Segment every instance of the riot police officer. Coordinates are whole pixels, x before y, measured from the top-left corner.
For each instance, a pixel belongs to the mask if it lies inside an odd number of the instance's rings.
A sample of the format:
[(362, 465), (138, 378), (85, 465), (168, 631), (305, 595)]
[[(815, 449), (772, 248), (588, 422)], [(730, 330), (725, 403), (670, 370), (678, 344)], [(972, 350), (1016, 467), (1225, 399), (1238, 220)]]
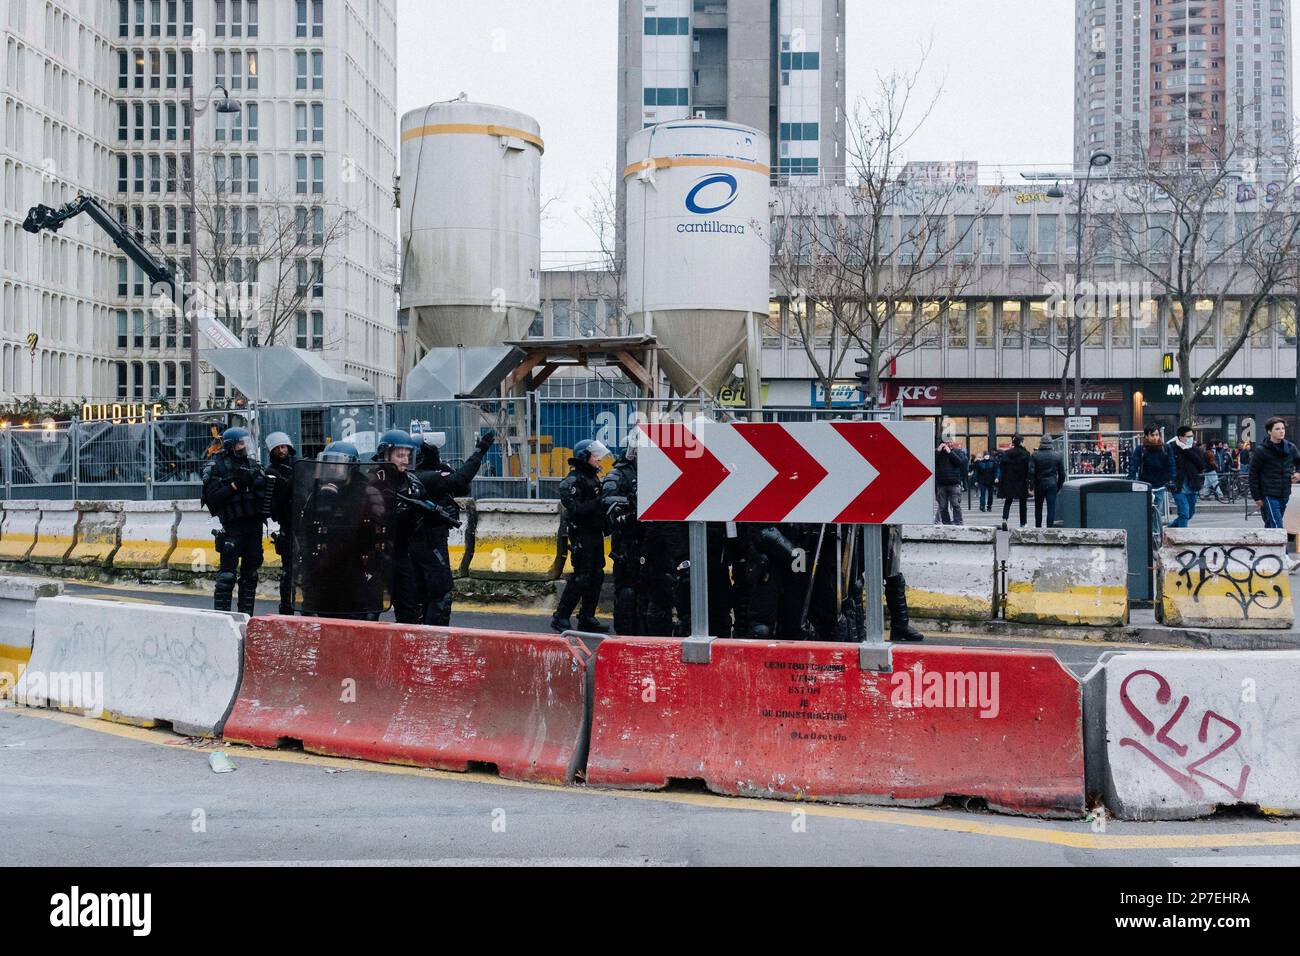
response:
[(390, 464), (395, 472), (392, 486), (397, 499), (394, 523), (394, 571), (392, 587), (392, 603), (396, 622), (410, 624), (422, 623), (422, 612), (420, 579), (413, 558), (413, 543), (422, 529), (428, 513), (425, 489), (409, 468), (416, 449), (411, 434), (399, 429), (391, 429), (380, 437), (373, 461)]
[(266, 476), (260, 464), (249, 456), (250, 433), (243, 428), (229, 428), (222, 434), (222, 450), (203, 468), (203, 502), (221, 523), (221, 532), (214, 532), (220, 560), (214, 591), (214, 609), (229, 611), (236, 582), (239, 586), (237, 610), (250, 615), (254, 614), (259, 570), (263, 560), (262, 541), (265, 521), (271, 509), (266, 492)]
[(420, 449), (415, 476), (420, 483), (431, 506), (420, 533), (413, 538), (411, 548), (414, 568), (420, 583), (421, 603), (420, 619), (425, 625), (446, 627), (450, 624), (454, 587), (449, 551), (449, 534), (462, 523), (460, 508), (455, 499), (469, 495), (472, 482), (479, 472), (484, 458), (496, 440), (495, 430), (487, 429), (476, 441), (475, 449), (459, 468), (454, 469), (442, 461), (439, 448), (446, 434), (421, 429), (419, 444)]
[(293, 580), (294, 558), (293, 533), (293, 475), (296, 453), (292, 441), (286, 433), (274, 432), (266, 440), (269, 456), (267, 471), (268, 478), (274, 478), (271, 490), (271, 517), (278, 525), (278, 531), (272, 534), (274, 546), (281, 559), (280, 598), (278, 614), (288, 616), (293, 614)]
[(599, 463), (610, 454), (608, 448), (598, 440), (579, 441), (570, 460), (570, 473), (560, 484), (559, 492), (563, 513), (562, 524), (569, 543), (573, 574), (566, 584), (551, 622), (552, 629), (561, 632), (572, 629), (571, 614), (579, 607), (578, 629), (603, 634), (609, 627), (597, 621), (595, 615), (604, 578), (605, 553), (604, 548), (605, 516), (600, 503), (601, 482), (598, 476)]
[(637, 517), (637, 444), (631, 442), (605, 478), (601, 487), (601, 503), (605, 510), (611, 538), (611, 552), (614, 562), (615, 603), (613, 617), (614, 628), (620, 636), (636, 636), (644, 633), (645, 614), (648, 595), (638, 587), (643, 551), (644, 527)]

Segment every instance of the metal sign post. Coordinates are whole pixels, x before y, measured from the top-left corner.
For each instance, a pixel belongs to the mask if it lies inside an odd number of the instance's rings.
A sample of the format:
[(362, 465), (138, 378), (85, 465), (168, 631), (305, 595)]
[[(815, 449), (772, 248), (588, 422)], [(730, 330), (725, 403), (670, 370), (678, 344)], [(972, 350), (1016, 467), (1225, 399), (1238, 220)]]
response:
[(689, 542), (689, 575), (691, 594), (691, 635), (683, 643), (682, 660), (687, 663), (709, 663), (711, 659), (711, 644), (715, 638), (709, 634), (709, 617), (707, 575), (707, 525), (702, 522), (690, 522), (688, 526)]

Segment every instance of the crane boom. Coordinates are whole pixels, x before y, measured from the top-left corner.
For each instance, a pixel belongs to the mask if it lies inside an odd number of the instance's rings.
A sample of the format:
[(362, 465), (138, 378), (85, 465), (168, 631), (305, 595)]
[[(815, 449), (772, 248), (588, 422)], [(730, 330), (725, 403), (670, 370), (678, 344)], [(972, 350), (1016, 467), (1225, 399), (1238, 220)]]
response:
[(57, 232), (69, 220), (84, 212), (107, 233), (117, 247), (155, 284), (165, 284), (171, 287), (173, 300), (181, 314), (185, 314), (184, 291), (173, 270), (156, 259), (140, 241), (117, 221), (93, 196), (79, 195), (75, 200), (57, 209), (43, 205), (36, 205), (30, 209), (23, 224), (23, 230), (36, 235), (43, 231)]

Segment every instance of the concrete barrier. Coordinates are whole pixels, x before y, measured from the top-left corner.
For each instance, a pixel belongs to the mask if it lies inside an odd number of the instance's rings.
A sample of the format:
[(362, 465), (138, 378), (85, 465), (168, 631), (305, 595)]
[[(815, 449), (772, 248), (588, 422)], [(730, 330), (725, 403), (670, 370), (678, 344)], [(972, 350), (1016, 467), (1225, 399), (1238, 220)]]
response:
[(1173, 627), (1245, 628), (1292, 628), (1296, 620), (1286, 565), (1286, 531), (1279, 529), (1233, 529), (1168, 529), (1157, 557), (1156, 575), (1157, 581), (1156, 606), (1162, 622)]
[(469, 564), (469, 576), (477, 578), (554, 581), (560, 577), (565, 557), (559, 542), (560, 503), (553, 500), (528, 500), (500, 499), (478, 501), (476, 505), (477, 521), (474, 536), (474, 551)]
[(165, 568), (176, 543), (177, 513), (173, 501), (154, 501), (136, 502), (123, 502), (123, 521), (120, 533), (120, 546), (111, 561), (114, 568), (157, 569)]
[(240, 683), (245, 615), (61, 597), (40, 599), (36, 605), (34, 642), (30, 663), (15, 687), (15, 701), (26, 706), (59, 708), (110, 720), (144, 726), (168, 724), (180, 733), (199, 736), (219, 736)]
[(1023, 529), (1011, 533), (1006, 575), (1006, 603), (1004, 614), (1007, 620), (1025, 623), (1065, 625), (1113, 626), (1128, 623), (1128, 607), (1126, 531), (1106, 529)]
[(461, 528), (450, 530), (448, 544), (450, 564), (454, 577), (461, 577), (466, 575), (475, 548), (476, 504), (473, 498), (459, 498), (455, 500), (461, 509), (463, 519)]
[(591, 785), (661, 790), (673, 779), (701, 779), (712, 791), (730, 795), (918, 806), (937, 804), (950, 795), (984, 798), (990, 807), (1019, 813), (1076, 816), (1085, 807), (1081, 693), (1078, 681), (1049, 653), (961, 648), (892, 648), (892, 673), (860, 670), (858, 645), (803, 642), (714, 641), (710, 664), (683, 663), (681, 640), (607, 639), (597, 648), (591, 743), (585, 780)]
[(1088, 794), (1103, 796), (1110, 812), (1125, 820), (1189, 819), (1210, 814), (1219, 806), (1254, 805), (1271, 814), (1300, 815), (1300, 751), (1295, 730), (1300, 723), (1300, 702), (1294, 690), (1300, 683), (1300, 651), (1196, 652), (1115, 653), (1099, 663), (1085, 680)]
[(66, 561), (75, 543), (76, 529), (80, 516), (74, 501), (40, 501), (41, 513), (36, 540), (28, 556), (28, 561), (53, 564), (61, 564)]
[(311, 752), (457, 771), (467, 770), (472, 763), (494, 764), (503, 778), (559, 783), (572, 783), (579, 764), (586, 723), (588, 650), (560, 636), (353, 622), (309, 618), (265, 617), (254, 619), (248, 626), (243, 683), (223, 734), (228, 740), (269, 747), (291, 738)]
[(33, 639), (36, 601), (40, 598), (57, 596), (63, 592), (62, 581), (20, 576), (0, 575), (0, 699), (5, 699), (12, 691), (14, 685), (30, 659)]
[(69, 555), (69, 561), (74, 564), (108, 566), (121, 543), (120, 536), (123, 518), (120, 502), (98, 501), (80, 501), (75, 504), (81, 518), (77, 523), (75, 543)]
[(901, 528), (901, 562), (907, 580), (907, 600), (910, 613), (919, 617), (981, 621), (992, 620), (995, 610), (995, 529), (969, 526), (917, 525)]
[(16, 562), (26, 561), (35, 543), (41, 512), (41, 503), (34, 500), (3, 501), (5, 519), (0, 537), (0, 560)]
[(177, 520), (175, 535), (176, 546), (168, 558), (167, 566), (174, 570), (214, 573), (219, 568), (220, 559), (215, 549), (215, 539), (212, 532), (220, 529), (220, 522), (209, 514), (206, 508), (197, 500), (181, 500), (176, 502)]

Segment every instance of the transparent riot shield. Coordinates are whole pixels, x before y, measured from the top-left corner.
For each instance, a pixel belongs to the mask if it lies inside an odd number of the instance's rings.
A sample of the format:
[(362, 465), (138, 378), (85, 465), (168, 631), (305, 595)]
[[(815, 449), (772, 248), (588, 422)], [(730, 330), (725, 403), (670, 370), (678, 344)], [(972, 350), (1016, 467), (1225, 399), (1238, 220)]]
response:
[(308, 616), (364, 618), (382, 613), (389, 607), (394, 568), (392, 535), (399, 475), (391, 465), (380, 463), (353, 464), (307, 460), (295, 464), (293, 496), (295, 561), (293, 582), (295, 609)]

